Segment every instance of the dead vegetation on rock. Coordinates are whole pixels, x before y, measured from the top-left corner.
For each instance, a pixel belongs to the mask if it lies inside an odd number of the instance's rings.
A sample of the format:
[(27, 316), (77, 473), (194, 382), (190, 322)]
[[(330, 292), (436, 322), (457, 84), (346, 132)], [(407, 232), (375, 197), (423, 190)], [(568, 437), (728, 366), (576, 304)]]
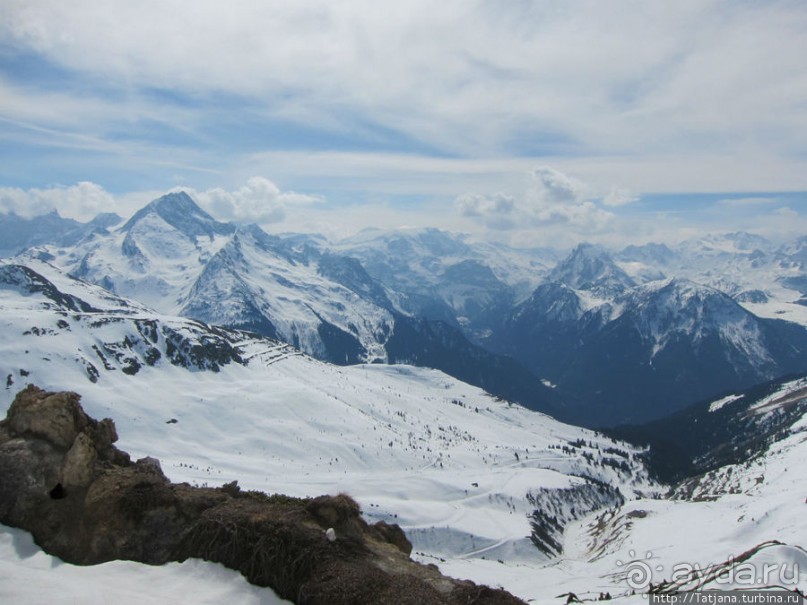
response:
[(370, 525), (363, 520), (359, 505), (346, 494), (303, 499), (241, 490), (235, 481), (217, 489), (170, 483), (153, 457), (134, 461), (113, 445), (118, 438), (112, 420), (96, 421), (85, 414), (75, 393), (48, 393), (31, 385), (19, 393), (0, 426), (0, 522), (29, 531), (44, 550), (74, 564), (93, 564), (122, 558), (156, 565), (196, 557), (216, 562), (241, 572), (253, 584), (272, 587), (280, 596), (303, 604), (378, 603), (466, 603), (509, 604), (522, 602), (503, 591), (445, 577), (433, 566), (423, 566), (408, 559), (412, 546), (399, 526), (381, 522)]

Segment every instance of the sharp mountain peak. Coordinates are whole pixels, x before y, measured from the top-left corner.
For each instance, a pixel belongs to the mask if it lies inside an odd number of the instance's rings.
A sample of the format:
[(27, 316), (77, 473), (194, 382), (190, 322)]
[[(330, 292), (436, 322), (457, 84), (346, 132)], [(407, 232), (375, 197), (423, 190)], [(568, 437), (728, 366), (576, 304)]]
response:
[(194, 239), (200, 236), (206, 236), (211, 238), (215, 235), (228, 235), (234, 232), (236, 228), (233, 224), (219, 222), (204, 210), (184, 191), (179, 191), (166, 194), (153, 201), (133, 215), (122, 228), (123, 231), (129, 231), (137, 224), (148, 216), (155, 214), (167, 223), (188, 237)]

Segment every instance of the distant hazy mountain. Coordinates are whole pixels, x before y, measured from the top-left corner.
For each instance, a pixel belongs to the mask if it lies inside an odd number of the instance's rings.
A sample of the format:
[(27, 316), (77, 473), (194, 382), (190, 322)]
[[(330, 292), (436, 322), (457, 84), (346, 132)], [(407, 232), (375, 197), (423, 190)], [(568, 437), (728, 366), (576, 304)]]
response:
[(572, 289), (585, 291), (596, 297), (609, 298), (616, 296), (635, 285), (634, 281), (620, 268), (616, 264), (608, 253), (603, 248), (589, 244), (579, 244), (570, 255), (559, 263), (547, 276), (546, 281), (564, 284)]
[(28, 221), (8, 214), (0, 222), (14, 250), (27, 248), (20, 258), (46, 258), (77, 277), (158, 310), (280, 339), (319, 359), (340, 364), (405, 362), (438, 368), (492, 392), (586, 425), (606, 425), (657, 418), (727, 389), (743, 388), (807, 367), (807, 246), (803, 238), (780, 246), (749, 233), (712, 234), (673, 246), (650, 243), (610, 253), (605, 247), (582, 243), (567, 253), (544, 249), (518, 250), (435, 229), (367, 230), (335, 244), (316, 234), (269, 235), (257, 226), (221, 223), (204, 211), (186, 193), (172, 193), (151, 202), (118, 228), (121, 218), (106, 214), (85, 225), (52, 214)]
[(27, 219), (12, 213), (8, 214), (0, 214), (0, 256), (10, 256), (31, 247), (47, 244), (55, 244), (61, 246), (71, 246), (96, 233), (101, 234), (106, 233), (107, 229), (121, 222), (122, 218), (115, 214), (109, 213), (100, 214), (88, 223), (81, 223), (72, 219), (62, 218), (56, 210), (47, 214)]
[(416, 316), (437, 319), (461, 326), (472, 340), (482, 337), (507, 309), (534, 289), (556, 260), (556, 253), (546, 250), (513, 250), (500, 246), (470, 241), (467, 237), (435, 229), (407, 229), (398, 231), (366, 230), (337, 244), (336, 249), (342, 254), (357, 258), (371, 276), (395, 293), (396, 303), (401, 310)]

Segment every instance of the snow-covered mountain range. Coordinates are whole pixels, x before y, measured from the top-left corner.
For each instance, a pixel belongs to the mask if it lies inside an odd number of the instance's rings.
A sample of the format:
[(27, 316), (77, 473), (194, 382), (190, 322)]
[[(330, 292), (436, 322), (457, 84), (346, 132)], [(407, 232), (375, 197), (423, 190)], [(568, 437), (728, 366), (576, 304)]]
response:
[(356, 259), (330, 251), (319, 237), (284, 237), (270, 236), (255, 225), (236, 226), (215, 221), (186, 195), (178, 192), (153, 201), (116, 230), (92, 233), (72, 247), (58, 242), (23, 252), (22, 259), (45, 258), (80, 279), (102, 286), (111, 292), (130, 297), (164, 313), (175, 314), (276, 338), (320, 359), (340, 364), (391, 362), (413, 362), (445, 370), (455, 376), (536, 409), (553, 411), (559, 396), (541, 383), (540, 379), (513, 360), (500, 357), (469, 341), (458, 326), (405, 312), (395, 301), (397, 294), (370, 276)]
[[(710, 451), (731, 445), (736, 435), (755, 430), (759, 436), (742, 462), (722, 458), (679, 486), (671, 499), (660, 499), (666, 489), (650, 477), (648, 448), (567, 424), (502, 400), (436, 370), (402, 365), (364, 364), (342, 367), (320, 362), (277, 340), (158, 312), (92, 284), (72, 278), (47, 260), (0, 263), (0, 366), (4, 380), (3, 408), (25, 384), (81, 392), (88, 413), (115, 418), (122, 446), (136, 456), (157, 456), (171, 480), (218, 485), (237, 479), (244, 488), (302, 496), (347, 491), (361, 503), (367, 519), (397, 522), (404, 528), (420, 561), (438, 564), (445, 573), (501, 586), (530, 601), (551, 602), (564, 591), (591, 598), (604, 591), (630, 600), (635, 565), (648, 565), (654, 583), (672, 579), (679, 564), (737, 566), (730, 558), (747, 551), (752, 565), (775, 564), (786, 571), (784, 585), (807, 587), (807, 561), (800, 547), (807, 537), (801, 488), (805, 466), (804, 380), (770, 385), (758, 393), (740, 393), (704, 404), (698, 413), (721, 416), (721, 424), (737, 427), (731, 436), (712, 434)], [(3, 566), (15, 570), (29, 564), (11, 553)], [(721, 585), (716, 579), (687, 577), (689, 584)]]
[(202, 210), (188, 195), (179, 191), (155, 200), (126, 221), (106, 214), (85, 225), (50, 215), (27, 221), (14, 216), (0, 217), (0, 232), (15, 233), (1, 248), (20, 253), (19, 262), (44, 258), (74, 276), (167, 313), (277, 338), (319, 359), (339, 364), (406, 363), (436, 368), (490, 392), (578, 424), (606, 426), (658, 419), (700, 400), (807, 369), (807, 239), (777, 245), (747, 232), (714, 235), (673, 246), (650, 244), (613, 251), (583, 243), (571, 251), (508, 248), (433, 229), (387, 231), (369, 230), (337, 243), (314, 234), (269, 235), (257, 226), (221, 223)]
[[(549, 275), (530, 297), (507, 316), (492, 343), (497, 350), (510, 354), (584, 402), (572, 417), (587, 415), (591, 424), (611, 424), (651, 420), (680, 409), (682, 402), (695, 402), (732, 388), (743, 389), (775, 377), (806, 369), (807, 331), (799, 324), (757, 316), (722, 291), (683, 278), (663, 278), (637, 285), (604, 251), (581, 245)], [(584, 403), (596, 399), (597, 406)]]
[(1, 363), (4, 378), (3, 407), (7, 407), (18, 390), (30, 383), (82, 392), (85, 409), (98, 416), (115, 416), (122, 445), (135, 456), (157, 455), (171, 479), (220, 484), (237, 478), (246, 488), (300, 495), (347, 491), (361, 502), (368, 517), (401, 523), (423, 559), (433, 560), (449, 557), (543, 561), (558, 550), (564, 525), (548, 524), (537, 512), (542, 501), (552, 499), (564, 509), (564, 521), (570, 522), (595, 509), (659, 490), (643, 466), (643, 450), (508, 403), (437, 371), (406, 366), (366, 365), (339, 367), (316, 361), (284, 343), (244, 332), (211, 327), (198, 321), (158, 314), (139, 304), (112, 295), (100, 287), (70, 278), (48, 262), (32, 261), (27, 265), (0, 263)]

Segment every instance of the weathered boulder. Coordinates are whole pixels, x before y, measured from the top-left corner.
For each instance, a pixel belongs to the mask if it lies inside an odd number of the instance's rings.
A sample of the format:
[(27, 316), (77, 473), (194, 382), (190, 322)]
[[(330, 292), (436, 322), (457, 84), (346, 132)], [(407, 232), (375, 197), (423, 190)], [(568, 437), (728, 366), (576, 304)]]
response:
[(220, 488), (200, 488), (169, 482), (156, 459), (144, 458), (135, 462), (113, 445), (118, 437), (112, 420), (97, 421), (85, 415), (76, 393), (48, 393), (31, 385), (19, 393), (0, 426), (0, 522), (30, 531), (39, 545), (48, 552), (75, 564), (93, 564), (120, 558), (156, 564), (196, 557), (218, 562), (239, 571), (253, 584), (271, 587), (281, 596), (299, 603), (419, 603), (522, 603), (506, 592), (442, 576), (435, 566), (424, 566), (410, 560), (411, 545), (398, 525), (365, 523), (358, 504), (345, 494), (307, 499), (242, 491), (235, 481)]
[(46, 393), (30, 384), (26, 389), (20, 392), (8, 410), (7, 416), (8, 430), (12, 436), (28, 436), (39, 437), (55, 447), (69, 449), (78, 435), (89, 423), (88, 418), (79, 405), (79, 395), (70, 392)]

